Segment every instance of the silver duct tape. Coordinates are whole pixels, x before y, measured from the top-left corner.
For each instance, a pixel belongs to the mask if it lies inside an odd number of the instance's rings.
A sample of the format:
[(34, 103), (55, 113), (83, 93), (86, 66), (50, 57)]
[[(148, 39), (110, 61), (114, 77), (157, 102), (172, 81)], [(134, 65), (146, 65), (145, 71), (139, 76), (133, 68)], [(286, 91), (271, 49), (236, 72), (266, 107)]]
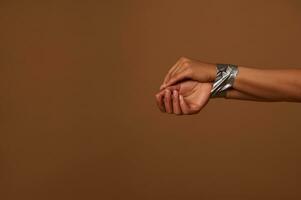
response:
[(227, 90), (231, 88), (238, 73), (238, 69), (237, 65), (229, 64), (216, 64), (217, 72), (216, 78), (213, 84), (213, 87), (211, 91), (211, 97), (225, 97), (226, 95)]

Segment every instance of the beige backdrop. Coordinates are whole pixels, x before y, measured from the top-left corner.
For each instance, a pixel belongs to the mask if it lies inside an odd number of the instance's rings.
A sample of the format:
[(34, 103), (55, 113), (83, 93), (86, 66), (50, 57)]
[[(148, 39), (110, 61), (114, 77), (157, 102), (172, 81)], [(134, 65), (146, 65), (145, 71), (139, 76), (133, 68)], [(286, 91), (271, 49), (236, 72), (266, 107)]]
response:
[(236, 0), (190, 0), (177, 1), (173, 0), (143, 1), (139, 0), (117, 1), (71, 1), (66, 0), (48, 1), (22, 1), (0, 0), (0, 196), (0, 200), (44, 200), (89, 199), (114, 200), (119, 199), (140, 200), (227, 199), (232, 200), (301, 199), (301, 128), (300, 123), (301, 103), (264, 103), (217, 99), (210, 101), (206, 108), (197, 115), (180, 117), (160, 113), (155, 104), (154, 96), (165, 74), (181, 55), (209, 62), (223, 62), (254, 66), (283, 67), (301, 67), (301, 4), (299, 0), (274, 1), (250, 0), (246, 1)]

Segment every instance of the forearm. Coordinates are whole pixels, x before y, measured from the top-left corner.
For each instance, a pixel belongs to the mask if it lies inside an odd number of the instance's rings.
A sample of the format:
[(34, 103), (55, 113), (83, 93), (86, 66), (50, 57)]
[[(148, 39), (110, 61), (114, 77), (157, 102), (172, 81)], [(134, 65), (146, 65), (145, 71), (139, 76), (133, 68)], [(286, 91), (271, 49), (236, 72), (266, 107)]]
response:
[(269, 102), (273, 101), (277, 101), (278, 100), (268, 99), (264, 98), (255, 96), (248, 94), (242, 92), (234, 89), (231, 89), (226, 92), (225, 100), (226, 99), (233, 99), (240, 100), (257, 101), (265, 101)]
[[(255, 98), (258, 100), (271, 101), (301, 101), (301, 69), (292, 68), (290, 69), (283, 69), (253, 68), (242, 66), (238, 66), (239, 72), (237, 76), (233, 85), (233, 88), (238, 91)], [(234, 95), (232, 91), (232, 97), (236, 97), (234, 92)], [(231, 92), (228, 97), (231, 98)]]

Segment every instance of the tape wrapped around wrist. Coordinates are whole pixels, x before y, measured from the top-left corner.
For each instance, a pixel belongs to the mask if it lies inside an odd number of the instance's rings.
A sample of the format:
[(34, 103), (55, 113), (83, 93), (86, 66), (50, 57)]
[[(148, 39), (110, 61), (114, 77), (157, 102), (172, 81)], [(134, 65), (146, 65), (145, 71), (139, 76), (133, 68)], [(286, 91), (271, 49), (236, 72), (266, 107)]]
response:
[(216, 64), (217, 72), (216, 78), (213, 84), (213, 86), (211, 92), (211, 97), (226, 97), (226, 93), (228, 89), (232, 88), (233, 85), (236, 77), (238, 73), (238, 66), (233, 64)]

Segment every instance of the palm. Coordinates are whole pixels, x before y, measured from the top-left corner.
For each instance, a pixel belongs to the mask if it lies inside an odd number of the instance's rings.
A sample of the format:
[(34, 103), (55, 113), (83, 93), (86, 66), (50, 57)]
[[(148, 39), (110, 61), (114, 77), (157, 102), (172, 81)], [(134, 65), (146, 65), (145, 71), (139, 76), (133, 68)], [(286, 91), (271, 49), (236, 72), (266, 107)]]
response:
[(210, 83), (202, 83), (195, 81), (184, 81), (186, 82), (179, 83), (179, 90), (178, 88), (179, 94), (183, 96), (185, 101), (190, 108), (193, 113), (199, 112), (208, 102), (210, 97), (210, 92), (212, 88), (212, 84)]

